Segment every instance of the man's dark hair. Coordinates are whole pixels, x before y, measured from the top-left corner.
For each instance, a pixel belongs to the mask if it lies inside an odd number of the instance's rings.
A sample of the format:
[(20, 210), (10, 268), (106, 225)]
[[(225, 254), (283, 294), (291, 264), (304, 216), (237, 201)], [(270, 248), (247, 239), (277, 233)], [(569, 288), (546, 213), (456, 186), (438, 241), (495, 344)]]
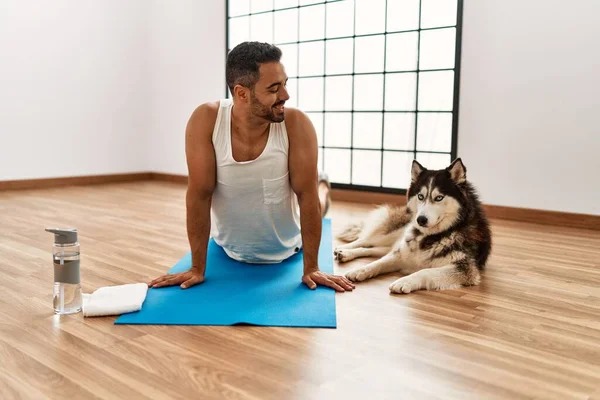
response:
[(232, 94), (235, 85), (239, 84), (249, 88), (253, 89), (260, 76), (259, 71), (260, 64), (270, 62), (279, 62), (282, 54), (281, 50), (277, 47), (268, 43), (254, 42), (243, 42), (234, 47), (229, 53), (227, 57), (226, 68), (226, 82)]

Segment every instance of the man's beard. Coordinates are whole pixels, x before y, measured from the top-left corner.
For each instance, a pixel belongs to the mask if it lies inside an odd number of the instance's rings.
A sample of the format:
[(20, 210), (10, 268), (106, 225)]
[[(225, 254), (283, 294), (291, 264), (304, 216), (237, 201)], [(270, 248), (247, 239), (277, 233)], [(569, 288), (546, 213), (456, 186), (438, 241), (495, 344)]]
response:
[(272, 106), (267, 106), (260, 103), (256, 97), (251, 93), (251, 102), (252, 100), (251, 108), (251, 112), (253, 115), (276, 123), (284, 121), (284, 113), (279, 113), (275, 114), (273, 107), (279, 106), (284, 104), (284, 101), (276, 103)]

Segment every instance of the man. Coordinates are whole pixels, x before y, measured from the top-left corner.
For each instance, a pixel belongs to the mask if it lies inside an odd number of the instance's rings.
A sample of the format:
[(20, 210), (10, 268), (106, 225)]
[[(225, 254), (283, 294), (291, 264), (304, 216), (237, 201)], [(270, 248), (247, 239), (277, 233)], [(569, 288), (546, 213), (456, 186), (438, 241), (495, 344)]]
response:
[(186, 153), (189, 175), (186, 199), (188, 235), (192, 254), (192, 265), (189, 271), (157, 278), (150, 283), (150, 287), (181, 285), (184, 289), (204, 281), (209, 234), (223, 248), (227, 255), (241, 262), (254, 263), (279, 263), (303, 248), (304, 269), (301, 281), (311, 289), (321, 285), (340, 291), (353, 290), (355, 285), (344, 277), (323, 273), (318, 267), (318, 254), (321, 237), (322, 219), (329, 205), (329, 187), (326, 181), (319, 182), (317, 166), (317, 142), (315, 130), (309, 118), (300, 110), (283, 108), (289, 97), (286, 86), (287, 78), (284, 67), (280, 62), (281, 52), (278, 47), (266, 43), (244, 42), (232, 49), (227, 58), (226, 79), (233, 98), (201, 105), (192, 114), (186, 127)]

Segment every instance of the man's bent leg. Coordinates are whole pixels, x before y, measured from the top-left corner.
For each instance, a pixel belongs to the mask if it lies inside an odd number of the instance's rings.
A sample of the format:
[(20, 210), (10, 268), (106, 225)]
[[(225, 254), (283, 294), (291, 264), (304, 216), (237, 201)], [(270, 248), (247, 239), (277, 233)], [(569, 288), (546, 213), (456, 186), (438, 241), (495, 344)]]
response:
[(325, 172), (319, 170), (319, 174), (318, 178), (319, 182), (318, 190), (319, 194), (319, 198), (321, 206), (322, 218), (326, 215), (330, 207), (331, 203), (331, 188), (328, 176)]

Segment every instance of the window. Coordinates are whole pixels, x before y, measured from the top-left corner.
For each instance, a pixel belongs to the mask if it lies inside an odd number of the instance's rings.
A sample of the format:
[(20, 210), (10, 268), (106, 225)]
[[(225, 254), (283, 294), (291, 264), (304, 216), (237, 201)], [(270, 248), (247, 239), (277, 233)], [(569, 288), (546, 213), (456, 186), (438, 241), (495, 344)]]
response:
[(317, 130), (319, 141), (319, 166), (329, 174), (333, 187), (399, 193), (403, 193), (409, 184), (411, 162), (415, 158), (427, 168), (444, 168), (456, 157), (460, 44), (462, 13), (462, 0), (229, 0), (227, 6), (227, 45), (229, 50), (242, 41), (253, 40), (274, 43), (282, 49), (284, 64), (289, 77), (288, 88), (291, 97), (287, 105), (298, 107), (308, 114)]

